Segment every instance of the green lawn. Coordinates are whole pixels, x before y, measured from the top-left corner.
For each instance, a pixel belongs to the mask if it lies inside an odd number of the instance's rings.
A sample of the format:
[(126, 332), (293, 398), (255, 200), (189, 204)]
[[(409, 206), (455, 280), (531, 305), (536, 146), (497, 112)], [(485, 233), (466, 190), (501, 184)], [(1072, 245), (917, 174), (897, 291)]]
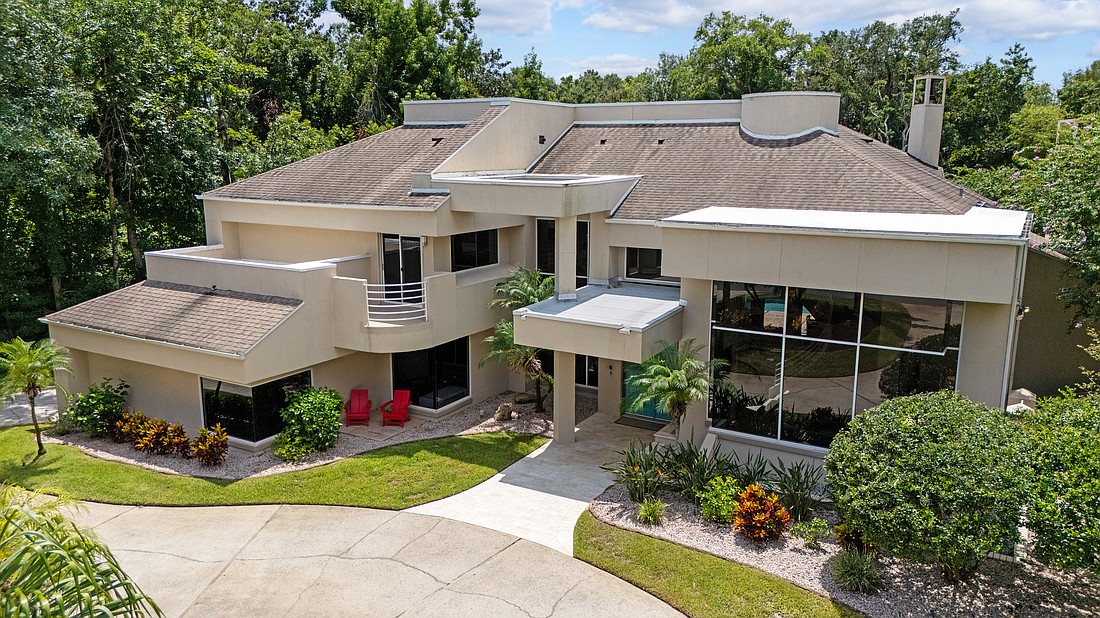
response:
[(574, 531), (574, 553), (576, 557), (590, 563), (647, 591), (693, 618), (772, 617), (859, 617), (860, 613), (774, 576), (703, 553), (644, 535), (620, 529), (599, 521), (587, 511), (580, 518)]
[(135, 466), (93, 458), (70, 446), (47, 445), (47, 455), (30, 462), (36, 448), (31, 428), (24, 426), (0, 430), (0, 481), (83, 500), (120, 504), (167, 505), (316, 504), (401, 509), (447, 497), (476, 485), (538, 448), (547, 439), (527, 434), (495, 433), (449, 437), (394, 445), (323, 466), (259, 478), (232, 480), (166, 475)]

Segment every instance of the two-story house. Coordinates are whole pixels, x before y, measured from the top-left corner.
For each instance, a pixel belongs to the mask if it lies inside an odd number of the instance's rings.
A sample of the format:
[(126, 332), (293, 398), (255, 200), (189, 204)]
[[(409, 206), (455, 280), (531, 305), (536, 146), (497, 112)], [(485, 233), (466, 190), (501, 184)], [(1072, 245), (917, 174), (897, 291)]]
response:
[[(133, 407), (182, 424), (190, 431), (220, 421), (240, 446), (264, 446), (277, 433), (284, 388), (296, 384), (369, 389), (378, 402), (395, 389), (410, 389), (414, 414), (435, 418), (523, 384), (499, 365), (478, 366), (491, 328), (501, 319), (514, 319), (517, 342), (553, 351), (555, 437), (572, 441), (576, 389), (595, 391), (601, 411), (618, 412), (626, 376), (665, 342), (693, 339), (730, 364), (711, 401), (689, 410), (680, 437), (818, 458), (850, 416), (895, 395), (947, 387), (998, 407), (1018, 385), (1046, 394), (1076, 378), (1081, 333), (1067, 334), (1068, 315), (1055, 297), (1061, 263), (1030, 244), (1028, 213), (1004, 209), (944, 178), (937, 165), (943, 112), (943, 80), (930, 77), (918, 80), (907, 154), (839, 125), (839, 95), (813, 92), (760, 93), (739, 100), (575, 105), (511, 99), (406, 102), (404, 125), (203, 194), (207, 245), (147, 253), (148, 280), (45, 317), (53, 337), (71, 350), (75, 371), (66, 384), (75, 393), (107, 376), (130, 382)], [(487, 308), (496, 284), (517, 264), (556, 276), (556, 296), (510, 314)], [(661, 410), (640, 413), (660, 421)]]

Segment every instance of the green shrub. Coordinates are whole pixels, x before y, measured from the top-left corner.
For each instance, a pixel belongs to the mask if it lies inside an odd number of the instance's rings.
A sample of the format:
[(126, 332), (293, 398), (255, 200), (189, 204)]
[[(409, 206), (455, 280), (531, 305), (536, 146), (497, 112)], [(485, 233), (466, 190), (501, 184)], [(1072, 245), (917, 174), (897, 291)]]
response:
[(93, 436), (107, 435), (122, 417), (126, 407), (125, 400), (130, 386), (124, 381), (120, 380), (115, 384), (113, 379), (106, 378), (99, 384), (90, 386), (87, 394), (75, 394), (70, 402), (65, 415), (74, 423)]
[(828, 481), (843, 519), (862, 532), (866, 540), (885, 552), (919, 561), (938, 562), (947, 580), (956, 581), (971, 576), (989, 552), (1001, 549), (1006, 542), (1017, 541), (1021, 510), (1027, 498), (1027, 472), (1021, 452), (1020, 430), (1003, 412), (985, 407), (953, 392), (943, 391), (893, 399), (858, 415), (847, 428), (838, 434), (825, 458)]
[(849, 523), (845, 522), (841, 522), (834, 528), (834, 535), (842, 549), (856, 549), (862, 551), (873, 551), (876, 549), (864, 539), (863, 534)]
[(143, 431), (132, 444), (135, 449), (144, 453), (149, 453), (164, 454), (168, 452), (168, 430), (169, 426), (166, 421), (159, 419), (149, 419), (144, 423)]
[(736, 463), (727, 455), (723, 454), (715, 447), (708, 451), (701, 449), (689, 441), (668, 445), (661, 451), (660, 468), (665, 472), (666, 478), (665, 483), (669, 488), (698, 503), (701, 494), (712, 479), (721, 476), (729, 475), (736, 471)]
[(311, 443), (296, 436), (290, 436), (284, 432), (277, 435), (272, 446), (272, 451), (275, 456), (285, 461), (294, 462), (299, 461), (311, 454), (316, 452)]
[(812, 549), (821, 549), (820, 541), (827, 535), (829, 530), (829, 526), (826, 520), (816, 516), (811, 522), (801, 522), (793, 526), (791, 530), (792, 535), (803, 540), (806, 547)]
[(180, 424), (173, 423), (168, 425), (167, 433), (165, 439), (165, 453), (177, 455), (184, 457), (190, 457), (191, 453), (191, 442), (187, 433), (183, 426)]
[(833, 557), (830, 563), (830, 570), (837, 583), (845, 590), (867, 594), (873, 594), (882, 588), (882, 581), (877, 567), (875, 553), (871, 551), (864, 551), (852, 548), (843, 550)]
[(749, 454), (743, 462), (738, 455), (734, 459), (736, 467), (732, 474), (744, 488), (751, 485), (756, 484), (763, 486), (767, 484), (771, 479), (768, 471), (769, 467), (769, 461), (760, 453)]
[(722, 524), (732, 524), (734, 517), (734, 512), (738, 497), (743, 490), (743, 486), (733, 476), (721, 476), (711, 480), (699, 497), (701, 514), (708, 520)]
[(122, 416), (115, 424), (112, 433), (113, 439), (117, 442), (135, 444), (146, 432), (146, 424), (151, 420), (140, 412), (125, 412)]
[(654, 497), (657, 491), (667, 479), (661, 468), (661, 456), (658, 446), (653, 444), (642, 445), (632, 442), (625, 451), (618, 452), (622, 459), (616, 463), (602, 466), (602, 468), (612, 473), (617, 481), (624, 484), (632, 501), (636, 503), (641, 503), (647, 498)]
[(220, 465), (225, 459), (228, 452), (228, 435), (225, 429), (219, 424), (215, 424), (210, 430), (206, 428), (200, 428), (197, 436), (191, 445), (192, 456), (202, 464), (207, 466)]
[(823, 473), (821, 469), (801, 461), (793, 465), (786, 465), (782, 460), (778, 460), (772, 464), (774, 479), (771, 484), (780, 498), (781, 503), (796, 520), (802, 521), (818, 506), (818, 502), (814, 497), (823, 478)]
[(786, 531), (791, 519), (787, 511), (780, 503), (777, 494), (766, 492), (758, 483), (747, 487), (738, 497), (734, 512), (733, 528), (750, 541), (761, 543), (778, 538)]
[(648, 498), (638, 505), (638, 520), (642, 523), (648, 525), (660, 525), (664, 512), (668, 505), (660, 500), (653, 498)]
[(1039, 560), (1060, 568), (1087, 568), (1100, 575), (1100, 400), (1062, 397), (1041, 400), (1037, 411), (1026, 413), (1023, 420), (1032, 454), (1033, 493), (1027, 513), (1027, 527), (1032, 532), (1034, 541), (1033, 555)]
[(278, 457), (282, 453), (299, 459), (310, 453), (326, 451), (335, 444), (339, 435), (340, 419), (343, 403), (341, 396), (333, 389), (308, 387), (291, 394), (287, 405), (280, 413), (286, 425), (279, 436), (285, 436), (280, 443), (281, 448), (273, 451)]

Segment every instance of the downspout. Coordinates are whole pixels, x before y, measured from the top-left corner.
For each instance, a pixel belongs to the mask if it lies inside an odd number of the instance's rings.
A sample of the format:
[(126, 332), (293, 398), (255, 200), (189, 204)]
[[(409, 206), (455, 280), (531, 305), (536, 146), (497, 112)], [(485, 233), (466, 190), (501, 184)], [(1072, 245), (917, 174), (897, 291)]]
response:
[(1024, 270), (1025, 271), (1028, 246), (1026, 240), (1018, 249), (1017, 265), (1014, 286), (1014, 294), (1009, 327), (1007, 351), (1006, 355), (1001, 393), (1000, 407), (1004, 409), (1014, 375), (1015, 369), (1015, 361), (1018, 343), (1019, 325), (1025, 314), (1024, 307), (1022, 303)]

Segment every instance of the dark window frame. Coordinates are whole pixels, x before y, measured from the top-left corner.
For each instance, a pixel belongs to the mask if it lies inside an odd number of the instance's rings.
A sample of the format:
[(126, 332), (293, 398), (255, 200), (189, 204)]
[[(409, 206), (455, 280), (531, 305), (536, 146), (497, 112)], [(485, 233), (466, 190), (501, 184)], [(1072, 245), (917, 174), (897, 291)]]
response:
[[(277, 435), (282, 429), (284, 425), (279, 411), (285, 406), (286, 399), (290, 392), (313, 385), (312, 369), (307, 369), (250, 387), (222, 380), (200, 376), (200, 390), (202, 394), (203, 423), (205, 427), (210, 428), (216, 423), (221, 423), (231, 437), (253, 443), (257, 443)], [(226, 405), (225, 401), (231, 399), (247, 399), (248, 410), (244, 413), (248, 418), (234, 418), (233, 414), (240, 411), (231, 411), (211, 410), (213, 402), (207, 391), (219, 393), (220, 405)], [(247, 390), (248, 395), (223, 389), (227, 384), (236, 390)], [(257, 410), (257, 400), (262, 403), (265, 410)], [(278, 397), (275, 390), (283, 389), (283, 397)], [(245, 404), (242, 400), (237, 404)]]
[[(499, 264), (499, 235), (497, 229), (490, 229), (451, 235), (451, 272), (459, 272), (465, 270)], [(473, 251), (467, 250), (466, 245), (473, 245)]]

